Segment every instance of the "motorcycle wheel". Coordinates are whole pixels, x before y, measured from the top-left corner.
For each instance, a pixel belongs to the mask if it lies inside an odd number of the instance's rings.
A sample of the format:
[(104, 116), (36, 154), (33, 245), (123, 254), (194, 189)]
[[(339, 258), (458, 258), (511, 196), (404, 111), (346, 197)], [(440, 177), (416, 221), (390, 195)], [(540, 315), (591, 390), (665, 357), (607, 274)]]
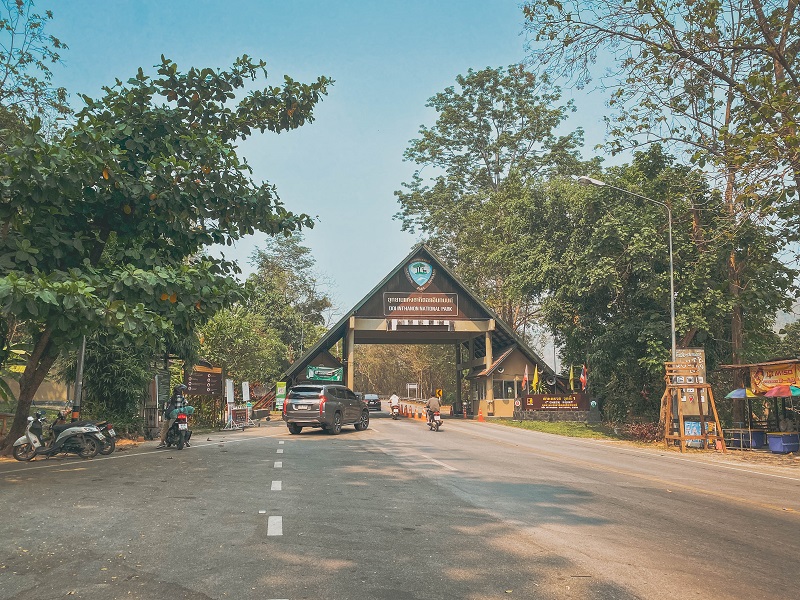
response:
[(439, 422), (435, 422), (434, 425), (434, 431), (438, 432), (439, 430), (440, 424)]
[(184, 448), (185, 442), (185, 433), (182, 429), (178, 434), (177, 444), (176, 445), (178, 450), (182, 450)]
[(115, 438), (107, 438), (99, 451), (99, 454), (104, 455), (109, 455), (113, 453), (115, 449)]
[(25, 443), (19, 446), (15, 446), (12, 453), (15, 459), (19, 461), (26, 462), (30, 461), (35, 455), (36, 451), (32, 444), (28, 443)]
[(85, 459), (91, 458), (95, 457), (98, 453), (100, 449), (100, 445), (94, 438), (88, 437), (83, 439), (83, 449), (78, 452), (78, 456)]

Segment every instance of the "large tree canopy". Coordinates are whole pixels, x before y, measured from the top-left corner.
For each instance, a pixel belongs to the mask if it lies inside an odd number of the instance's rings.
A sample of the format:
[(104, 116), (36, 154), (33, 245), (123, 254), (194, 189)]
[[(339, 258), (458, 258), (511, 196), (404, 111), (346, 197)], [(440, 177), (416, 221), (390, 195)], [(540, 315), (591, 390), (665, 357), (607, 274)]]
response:
[(35, 129), (13, 140), (0, 163), (0, 297), (3, 318), (28, 323), (34, 346), (21, 380), (20, 403), (12, 434), (20, 432), (33, 394), (60, 351), (82, 335), (98, 329), (115, 329), (142, 343), (167, 331), (189, 332), (237, 296), (236, 264), (201, 254), (209, 244), (227, 244), (256, 231), (277, 234), (313, 225), (308, 216), (286, 211), (271, 184), (253, 182), (248, 164), (235, 152), (235, 143), (256, 131), (286, 132), (313, 120), (313, 109), (331, 82), (322, 76), (312, 84), (301, 84), (286, 76), (282, 86), (256, 89), (237, 100), (237, 92), (266, 73), (264, 64), (243, 56), (227, 71), (193, 68), (184, 73), (165, 57), (154, 78), (140, 71), (125, 83), (118, 81), (98, 101), (84, 96), (86, 107), (76, 114), (76, 122), (50, 141)]
[(532, 0), (525, 3), (526, 26), (532, 35), (530, 49), (532, 59), (554, 75), (568, 78), (581, 86), (598, 77), (616, 114), (608, 118), (611, 150), (621, 150), (649, 140), (677, 145), (690, 151), (699, 163), (715, 162), (722, 167), (722, 188), (729, 177), (735, 178), (735, 189), (728, 192), (746, 196), (752, 204), (759, 193), (776, 188), (795, 198), (785, 215), (794, 221), (796, 234), (799, 224), (796, 208), (797, 190), (800, 185), (800, 138), (797, 124), (800, 117), (800, 23), (797, 0), (702, 0), (698, 1), (650, 0), (631, 2), (624, 0)]
[(397, 217), (405, 230), (424, 232), (430, 243), (468, 284), (479, 292), (503, 318), (518, 327), (532, 318), (532, 309), (508, 285), (508, 266), (495, 260), (495, 249), (515, 235), (516, 227), (506, 218), (509, 195), (530, 182), (549, 175), (574, 173), (580, 164), (578, 149), (582, 142), (581, 129), (561, 135), (556, 133), (572, 109), (571, 103), (561, 103), (560, 89), (552, 86), (546, 76), (538, 76), (517, 64), (507, 68), (488, 68), (456, 77), (458, 88), (450, 87), (432, 97), (427, 104), (439, 113), (435, 126), (421, 128), (419, 138), (411, 141), (404, 157), (422, 167), (433, 167), (431, 182), (423, 179), (421, 169), (396, 195), (402, 208)]
[[(609, 188), (582, 188), (563, 180), (552, 180), (519, 197), (511, 208), (518, 216), (519, 236), (501, 250), (505, 259), (514, 265), (515, 286), (542, 300), (542, 318), (557, 335), (565, 362), (590, 364), (591, 393), (602, 401), (606, 417), (623, 420), (629, 412), (657, 416), (663, 383), (663, 362), (670, 357), (670, 309), (668, 215), (661, 206)], [(749, 221), (734, 231), (721, 209), (722, 198), (706, 184), (701, 174), (677, 163), (657, 145), (637, 154), (632, 164), (613, 168), (598, 176), (614, 186), (667, 202), (672, 209), (675, 268), (676, 326), (679, 347), (699, 345), (705, 347), (710, 367), (731, 360), (729, 311), (734, 300), (743, 304), (744, 358), (764, 359), (762, 338), (769, 336), (776, 311), (789, 309), (794, 272), (776, 259), (783, 241), (767, 229)], [(728, 287), (727, 264), (731, 252), (750, 257), (741, 279), (749, 283), (735, 298)]]

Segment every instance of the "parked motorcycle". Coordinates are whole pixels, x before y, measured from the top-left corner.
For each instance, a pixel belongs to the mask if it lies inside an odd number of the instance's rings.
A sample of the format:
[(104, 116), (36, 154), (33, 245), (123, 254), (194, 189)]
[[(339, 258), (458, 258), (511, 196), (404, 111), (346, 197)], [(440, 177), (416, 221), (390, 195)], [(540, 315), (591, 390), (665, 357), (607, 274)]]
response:
[(169, 447), (174, 445), (178, 450), (182, 450), (186, 446), (190, 446), (189, 442), (192, 432), (188, 425), (188, 415), (193, 412), (193, 407), (186, 407), (179, 410), (178, 414), (176, 415), (175, 420), (167, 432), (166, 445)]
[[(109, 455), (114, 452), (116, 444), (116, 434), (112, 424), (106, 420), (94, 422), (92, 421), (80, 421), (73, 424), (94, 425), (100, 430), (103, 435), (103, 442), (100, 447), (99, 454), (104, 455)], [(54, 424), (61, 425), (66, 423), (66, 413), (60, 411)]]
[(104, 436), (94, 424), (74, 423), (53, 424), (50, 428), (52, 436), (49, 444), (45, 445), (42, 437), (43, 427), (45, 420), (41, 412), (37, 412), (34, 417), (29, 416), (25, 434), (15, 441), (12, 453), (15, 459), (22, 461), (29, 461), (38, 456), (50, 457), (62, 453), (73, 453), (83, 458), (91, 458), (97, 455), (104, 442)]
[(436, 431), (437, 433), (442, 425), (442, 421), (440, 411), (428, 411), (428, 421), (427, 423), (431, 431)]
[(396, 420), (399, 419), (400, 413), (400, 409), (399, 405), (392, 405), (391, 408), (391, 415), (392, 419)]
[(107, 421), (101, 421), (95, 423), (95, 424), (103, 435), (104, 439), (103, 444), (99, 451), (99, 454), (104, 455), (109, 455), (114, 452), (116, 444), (116, 433), (113, 427), (113, 424)]

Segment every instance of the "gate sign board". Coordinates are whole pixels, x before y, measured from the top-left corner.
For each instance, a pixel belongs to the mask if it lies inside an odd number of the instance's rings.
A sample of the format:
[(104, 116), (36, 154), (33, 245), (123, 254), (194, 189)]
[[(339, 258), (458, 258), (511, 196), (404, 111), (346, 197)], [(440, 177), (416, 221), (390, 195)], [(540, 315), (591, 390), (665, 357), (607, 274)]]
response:
[(336, 368), (319, 366), (308, 365), (306, 375), (308, 380), (319, 381), (332, 381), (341, 382), (343, 377), (343, 367)]
[(530, 410), (555, 411), (589, 411), (589, 396), (581, 393), (576, 393), (568, 395), (545, 395), (537, 394), (524, 397), (524, 410)]
[(384, 292), (383, 296), (384, 306), (384, 316), (396, 318), (405, 317), (434, 317), (442, 319), (454, 318), (458, 316), (458, 294), (452, 293), (427, 293), (415, 292), (411, 293), (397, 292)]
[(187, 394), (191, 394), (213, 396), (222, 396), (223, 391), (222, 378), (222, 368), (196, 366), (189, 375), (187, 383)]

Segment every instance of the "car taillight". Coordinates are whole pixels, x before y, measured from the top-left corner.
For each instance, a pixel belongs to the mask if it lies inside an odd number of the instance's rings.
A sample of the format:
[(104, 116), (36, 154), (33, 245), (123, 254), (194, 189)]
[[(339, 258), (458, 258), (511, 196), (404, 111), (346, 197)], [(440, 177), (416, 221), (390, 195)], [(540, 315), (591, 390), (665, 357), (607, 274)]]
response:
[(286, 415), (287, 409), (288, 400), (286, 399), (285, 398), (282, 407), (282, 411), (283, 415)]
[(327, 403), (327, 399), (326, 396), (322, 393), (320, 394), (319, 411), (320, 417), (324, 416), (324, 407), (326, 401)]

